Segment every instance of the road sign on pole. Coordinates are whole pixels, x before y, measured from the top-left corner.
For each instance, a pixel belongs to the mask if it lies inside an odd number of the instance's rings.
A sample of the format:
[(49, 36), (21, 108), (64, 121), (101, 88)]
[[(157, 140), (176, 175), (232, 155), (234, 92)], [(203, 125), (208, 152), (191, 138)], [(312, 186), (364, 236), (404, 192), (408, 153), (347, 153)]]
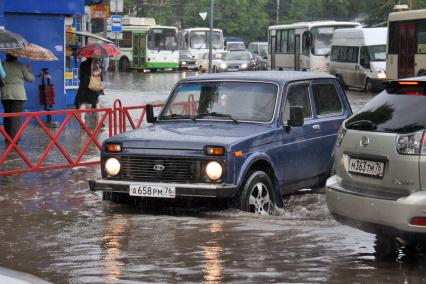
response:
[(121, 33), (122, 31), (122, 16), (120, 15), (112, 15), (111, 18), (111, 32)]
[(202, 19), (205, 20), (207, 16), (207, 12), (200, 12), (199, 14)]

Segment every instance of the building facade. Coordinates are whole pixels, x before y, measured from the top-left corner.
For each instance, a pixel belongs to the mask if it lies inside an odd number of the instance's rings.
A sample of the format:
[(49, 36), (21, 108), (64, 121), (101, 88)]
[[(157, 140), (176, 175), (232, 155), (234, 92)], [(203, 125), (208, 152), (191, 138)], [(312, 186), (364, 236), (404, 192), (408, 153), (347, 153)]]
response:
[[(63, 109), (72, 107), (78, 85), (78, 69), (79, 61), (76, 55), (76, 51), (79, 46), (78, 39), (67, 33), (67, 30), (81, 30), (83, 18), (85, 11), (85, 0), (57, 0), (45, 2), (47, 0), (0, 0), (0, 26), (2, 21), (6, 29), (19, 34), (26, 38), (28, 42), (37, 44), (46, 48), (53, 52), (59, 60), (50, 62), (38, 61), (32, 61), (23, 58), (18, 61), (31, 65), (33, 73), (36, 75), (41, 73), (43, 68), (48, 68), (48, 71), (52, 78), (51, 82), (54, 86), (56, 95), (56, 102), (52, 109)], [(35, 82), (31, 83), (26, 83), (26, 88), (28, 100), (25, 106), (26, 111), (36, 111), (43, 110), (44, 106), (40, 104), (39, 93), (40, 78), (36, 77)]]

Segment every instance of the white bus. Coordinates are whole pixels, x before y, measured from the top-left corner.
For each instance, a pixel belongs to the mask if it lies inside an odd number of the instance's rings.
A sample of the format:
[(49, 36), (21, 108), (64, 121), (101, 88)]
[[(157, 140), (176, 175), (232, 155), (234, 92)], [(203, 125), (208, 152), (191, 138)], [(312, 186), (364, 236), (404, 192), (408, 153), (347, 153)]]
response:
[(271, 69), (286, 70), (296, 70), (313, 71), (328, 72), (328, 68), (331, 45), (331, 40), (335, 29), (342, 28), (350, 28), (360, 26), (360, 24), (355, 22), (319, 21), (313, 22), (301, 22), (288, 25), (282, 25), (270, 26), (268, 29), (268, 64)]
[[(179, 34), (179, 49), (187, 51), (192, 57), (198, 60), (205, 53), (209, 51), (209, 43), (208, 45), (209, 37), (209, 28), (191, 28), (182, 30)], [(224, 42), (223, 33), (221, 29), (213, 29), (212, 38), (212, 46), (213, 52), (217, 52), (224, 51)]]
[(139, 18), (125, 17), (123, 20), (122, 30), (123, 38), (119, 41), (119, 45), (122, 55), (118, 60), (119, 71), (127, 71), (130, 69), (154, 70), (167, 69), (177, 69), (179, 66), (178, 31), (177, 27), (155, 25), (155, 20), (148, 18)]
[(415, 10), (400, 12), (394, 12), (389, 14), (388, 23), (388, 43), (386, 63), (386, 73), (388, 79), (397, 79), (411, 77), (421, 75), (426, 75), (426, 9), (421, 10)]

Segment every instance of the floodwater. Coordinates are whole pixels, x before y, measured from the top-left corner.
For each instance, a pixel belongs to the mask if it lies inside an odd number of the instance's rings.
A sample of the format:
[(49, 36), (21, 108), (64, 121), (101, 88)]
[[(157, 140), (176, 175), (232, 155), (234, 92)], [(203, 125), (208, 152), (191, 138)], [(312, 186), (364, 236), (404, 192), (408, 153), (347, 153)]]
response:
[[(133, 206), (114, 204), (102, 201), (101, 195), (89, 191), (86, 181), (100, 176), (96, 166), (4, 177), (0, 178), (0, 266), (30, 273), (55, 283), (233, 283), (426, 283), (426, 259), (420, 255), (401, 261), (391, 258), (383, 258), (380, 251), (375, 248), (375, 236), (338, 224), (328, 213), (323, 192), (306, 191), (285, 199), (287, 211), (284, 216), (257, 216), (230, 209), (218, 210), (203, 208), (190, 209), (162, 207), (155, 211), (146, 211)], [(121, 74), (107, 83), (108, 90), (101, 103), (108, 106), (117, 98), (122, 99), (124, 105), (139, 105), (149, 102), (161, 102), (178, 79), (187, 73), (141, 73)], [(350, 90), (349, 97), (355, 111), (373, 96)]]

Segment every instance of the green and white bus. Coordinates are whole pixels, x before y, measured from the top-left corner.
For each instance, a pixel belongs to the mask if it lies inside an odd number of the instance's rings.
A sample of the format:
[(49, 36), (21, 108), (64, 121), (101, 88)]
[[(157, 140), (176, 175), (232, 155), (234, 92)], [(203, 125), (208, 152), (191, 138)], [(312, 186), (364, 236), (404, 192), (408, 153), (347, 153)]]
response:
[[(178, 32), (178, 27), (153, 25), (145, 25), (146, 21), (126, 20), (126, 18), (123, 19), (122, 33), (123, 37), (119, 42), (119, 46), (122, 53), (118, 61), (118, 66), (120, 71), (128, 71), (131, 69), (150, 70), (154, 71), (164, 69), (177, 69), (179, 65)], [(138, 19), (145, 19), (143, 18), (135, 18)]]

